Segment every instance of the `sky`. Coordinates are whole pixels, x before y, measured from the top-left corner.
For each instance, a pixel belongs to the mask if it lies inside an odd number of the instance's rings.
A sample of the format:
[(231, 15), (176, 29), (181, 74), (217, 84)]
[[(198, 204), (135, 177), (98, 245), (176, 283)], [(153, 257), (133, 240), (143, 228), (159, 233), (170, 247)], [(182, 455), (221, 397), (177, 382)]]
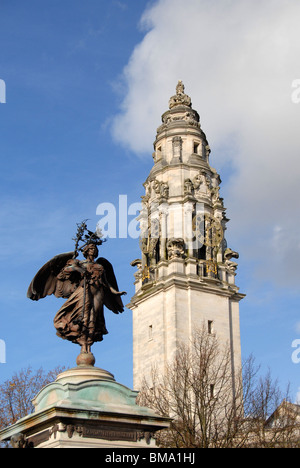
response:
[[(77, 223), (88, 218), (89, 228), (94, 229), (100, 218), (99, 204), (112, 203), (123, 220), (127, 209), (127, 222), (134, 221), (134, 208), (144, 193), (143, 185), (153, 164), (152, 154), (156, 131), (179, 79), (183, 81), (211, 147), (210, 163), (222, 177), (221, 191), (230, 221), (227, 226), (228, 246), (239, 252), (237, 284), (246, 297), (240, 304), (242, 357), (253, 355), (264, 371), (270, 370), (283, 388), (290, 382), (293, 401), (300, 397), (300, 321), (299, 306), (300, 220), (299, 216), (300, 140), (299, 134), (300, 114), (300, 5), (298, 0), (109, 0), (42, 0), (0, 0), (0, 181), (0, 383), (24, 367), (51, 369), (60, 366), (73, 367), (80, 347), (57, 338), (52, 321), (62, 301), (51, 296), (35, 303), (26, 298), (29, 283), (40, 267), (56, 254), (73, 250)], [(132, 313), (127, 307), (121, 316), (105, 311), (109, 335), (93, 347), (97, 365), (113, 373), (119, 382), (132, 388)], [(123, 224), (115, 239), (111, 238), (101, 247), (101, 255), (113, 263), (120, 289), (127, 291), (126, 304), (134, 293), (132, 260), (140, 257), (138, 240), (124, 233)]]

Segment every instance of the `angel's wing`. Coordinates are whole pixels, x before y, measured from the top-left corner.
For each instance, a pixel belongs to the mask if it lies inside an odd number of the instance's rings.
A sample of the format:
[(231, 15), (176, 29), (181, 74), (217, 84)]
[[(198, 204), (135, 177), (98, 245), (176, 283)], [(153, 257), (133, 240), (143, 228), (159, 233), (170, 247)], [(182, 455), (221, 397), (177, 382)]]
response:
[[(47, 262), (38, 272), (33, 279), (28, 289), (27, 297), (37, 302), (40, 299), (53, 294), (57, 297), (67, 297), (70, 296), (66, 293), (65, 295), (63, 291), (59, 293), (56, 292), (57, 281), (57, 276), (60, 272), (66, 265), (67, 261), (73, 258), (74, 252), (68, 252), (56, 256)], [(65, 285), (68, 287), (68, 284)]]
[[(124, 306), (122, 300), (120, 296), (115, 294), (108, 289), (105, 293), (104, 301), (104, 305), (109, 309), (117, 314), (124, 311)], [(113, 268), (112, 264), (108, 260), (101, 257), (97, 259), (96, 263), (102, 265), (105, 271), (107, 281), (112, 288), (116, 291), (119, 291), (117, 282)]]

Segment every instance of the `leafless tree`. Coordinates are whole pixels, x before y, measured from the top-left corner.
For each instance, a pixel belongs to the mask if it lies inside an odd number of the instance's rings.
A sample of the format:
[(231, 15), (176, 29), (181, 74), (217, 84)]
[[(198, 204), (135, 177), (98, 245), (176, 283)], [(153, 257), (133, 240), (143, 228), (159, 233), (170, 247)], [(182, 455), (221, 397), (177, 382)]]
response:
[(252, 356), (245, 361), (242, 369), (236, 369), (232, 373), (232, 358), (230, 346), (222, 347), (216, 335), (208, 334), (205, 327), (195, 331), (192, 343), (180, 345), (174, 360), (166, 368), (164, 376), (159, 376), (155, 367), (152, 368), (151, 381), (144, 381), (138, 400), (139, 404), (149, 406), (161, 414), (166, 415), (172, 418), (170, 429), (160, 432), (157, 437), (157, 442), (161, 447), (218, 448), (257, 446), (266, 447), (280, 444), (287, 445), (291, 429), (294, 433), (296, 420), (289, 419), (289, 424), (268, 424), (283, 398), (288, 396), (280, 391), (277, 381), (272, 380), (270, 373), (263, 378)]
[(65, 369), (59, 368), (46, 372), (41, 368), (34, 372), (31, 367), (29, 367), (14, 374), (12, 378), (6, 381), (0, 385), (0, 430), (11, 425), (23, 417), (33, 412), (32, 400), (43, 387), (49, 383), (54, 381), (57, 375)]
[(259, 368), (255, 366), (254, 359), (251, 355), (245, 363), (244, 370), (244, 391), (243, 400), (245, 417), (244, 418), (243, 432), (247, 435), (246, 442), (248, 446), (266, 448), (300, 448), (300, 406), (296, 404), (290, 403), (289, 384), (283, 392), (280, 387), (278, 381), (272, 378), (270, 370), (264, 375), (259, 374)]

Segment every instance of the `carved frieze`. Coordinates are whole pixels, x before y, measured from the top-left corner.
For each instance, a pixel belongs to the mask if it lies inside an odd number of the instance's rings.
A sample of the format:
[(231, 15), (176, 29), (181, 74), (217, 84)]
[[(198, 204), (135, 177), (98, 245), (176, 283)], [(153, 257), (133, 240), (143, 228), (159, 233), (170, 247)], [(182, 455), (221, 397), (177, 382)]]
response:
[[(162, 125), (157, 128), (157, 134), (167, 129), (171, 126), (178, 124), (182, 125), (182, 124), (191, 126), (200, 129), (201, 127), (199, 121), (199, 117), (197, 113), (191, 109), (191, 111), (180, 112), (174, 113), (169, 111), (162, 116)], [(153, 156), (156, 163), (157, 155)]]

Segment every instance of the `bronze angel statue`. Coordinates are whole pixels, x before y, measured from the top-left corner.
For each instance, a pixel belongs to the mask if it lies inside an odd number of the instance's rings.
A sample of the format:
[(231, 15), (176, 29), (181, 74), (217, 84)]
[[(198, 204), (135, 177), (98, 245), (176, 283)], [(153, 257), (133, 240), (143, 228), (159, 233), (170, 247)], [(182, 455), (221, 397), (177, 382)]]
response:
[[(127, 293), (119, 291), (113, 268), (110, 262), (104, 258), (98, 258), (98, 248), (103, 242), (99, 234), (88, 231), (85, 222), (79, 225), (76, 239), (75, 251), (61, 254), (54, 257), (41, 268), (32, 280), (27, 293), (28, 298), (37, 301), (49, 295), (53, 295), (59, 298), (67, 299), (55, 316), (54, 323), (58, 336), (81, 346), (81, 353), (90, 353), (92, 344), (103, 340), (103, 336), (107, 334), (103, 309), (104, 305), (116, 314), (124, 312), (124, 308), (121, 296)], [(84, 260), (77, 260), (79, 250), (83, 253)], [(79, 248), (79, 241), (83, 241), (83, 245)]]

